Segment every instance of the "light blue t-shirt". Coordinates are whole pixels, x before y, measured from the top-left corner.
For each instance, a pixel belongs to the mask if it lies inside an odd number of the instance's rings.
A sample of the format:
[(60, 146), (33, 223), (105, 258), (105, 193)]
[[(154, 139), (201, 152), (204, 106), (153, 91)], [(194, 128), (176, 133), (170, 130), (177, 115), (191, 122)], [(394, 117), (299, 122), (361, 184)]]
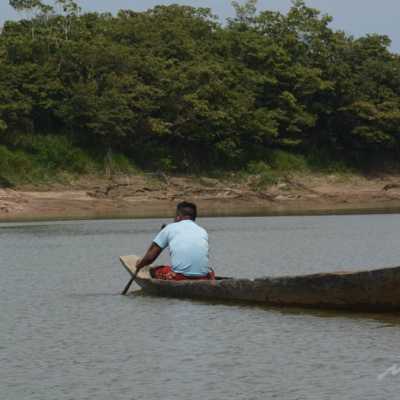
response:
[(191, 220), (184, 220), (167, 225), (163, 230), (162, 229), (153, 241), (164, 250), (168, 245), (171, 259), (171, 266), (173, 271), (184, 275), (188, 277), (201, 277), (210, 273), (209, 262), (209, 240), (207, 232), (201, 227)]

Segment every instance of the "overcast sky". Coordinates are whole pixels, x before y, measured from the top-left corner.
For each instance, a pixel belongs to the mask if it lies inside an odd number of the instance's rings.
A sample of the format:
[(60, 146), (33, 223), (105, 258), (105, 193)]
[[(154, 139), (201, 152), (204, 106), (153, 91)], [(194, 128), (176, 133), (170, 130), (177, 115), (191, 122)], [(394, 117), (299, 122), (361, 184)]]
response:
[[(330, 26), (333, 30), (342, 30), (356, 38), (362, 36), (375, 33), (389, 36), (392, 41), (391, 52), (400, 53), (400, 0), (305, 0), (307, 6), (315, 8), (323, 14), (327, 14), (333, 17), (333, 21)], [(75, 0), (82, 8), (82, 12), (94, 11), (99, 13), (110, 12), (114, 15), (121, 9), (128, 9), (141, 12), (158, 5), (168, 5), (172, 4), (189, 5), (196, 7), (208, 7), (212, 9), (213, 13), (219, 16), (219, 21), (224, 22), (226, 18), (234, 17), (234, 9), (232, 5), (232, 0), (143, 0)], [(292, 4), (290, 0), (258, 0), (258, 11), (269, 10), (286, 13)], [(7, 20), (18, 20), (22, 18), (9, 4), (9, 0), (0, 0), (0, 27)], [(42, 0), (46, 4), (54, 5), (54, 0)], [(244, 4), (246, 0), (239, 0), (239, 4)]]

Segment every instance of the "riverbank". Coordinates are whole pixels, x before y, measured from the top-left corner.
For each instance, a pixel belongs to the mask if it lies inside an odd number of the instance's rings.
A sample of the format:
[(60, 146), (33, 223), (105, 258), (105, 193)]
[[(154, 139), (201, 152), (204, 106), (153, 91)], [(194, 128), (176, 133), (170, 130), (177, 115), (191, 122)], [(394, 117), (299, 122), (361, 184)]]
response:
[(16, 189), (0, 189), (0, 221), (60, 219), (166, 217), (170, 217), (176, 204), (181, 200), (193, 201), (199, 206), (199, 216), (226, 215), (286, 214), (368, 212), (400, 212), (400, 175), (385, 175), (367, 178), (358, 176), (295, 174), (289, 179), (281, 180), (277, 185), (258, 191), (254, 191), (250, 182), (239, 182), (234, 179), (223, 180), (193, 177), (172, 177), (160, 175), (150, 180), (144, 175), (122, 175), (111, 181), (95, 179), (84, 179), (70, 182), (66, 185), (29, 185)]

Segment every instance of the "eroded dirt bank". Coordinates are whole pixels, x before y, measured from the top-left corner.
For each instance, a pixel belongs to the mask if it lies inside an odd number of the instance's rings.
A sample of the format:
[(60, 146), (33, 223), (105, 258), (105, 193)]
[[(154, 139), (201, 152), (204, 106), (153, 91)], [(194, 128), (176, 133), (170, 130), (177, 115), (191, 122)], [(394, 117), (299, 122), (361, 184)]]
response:
[(270, 213), (343, 212), (368, 211), (400, 211), (400, 176), (396, 175), (367, 179), (360, 177), (345, 178), (335, 175), (319, 177), (304, 174), (293, 177), (289, 180), (283, 180), (277, 185), (264, 190), (255, 191), (250, 189), (250, 184), (206, 178), (190, 178), (159, 176), (159, 180), (151, 183), (142, 176), (135, 175), (119, 177), (113, 181), (87, 179), (73, 182), (67, 186), (57, 185), (45, 187), (33, 186), (25, 187), (21, 190), (7, 189), (0, 189), (0, 221), (17, 220), (122, 217), (162, 217), (172, 216), (174, 208), (178, 202), (184, 200), (196, 202), (199, 208), (199, 215), (228, 215)]

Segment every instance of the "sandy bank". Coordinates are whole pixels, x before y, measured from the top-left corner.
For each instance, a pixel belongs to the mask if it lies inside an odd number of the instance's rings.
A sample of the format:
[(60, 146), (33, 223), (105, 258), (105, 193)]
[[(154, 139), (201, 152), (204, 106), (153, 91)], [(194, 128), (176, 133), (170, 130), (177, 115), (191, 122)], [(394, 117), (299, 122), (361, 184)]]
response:
[(204, 178), (185, 178), (160, 176), (161, 180), (150, 184), (141, 176), (120, 176), (114, 181), (83, 180), (71, 183), (67, 186), (56, 185), (45, 187), (26, 187), (21, 190), (7, 189), (0, 189), (0, 221), (50, 219), (97, 218), (119, 217), (124, 218), (149, 217), (171, 217), (177, 202), (184, 200), (196, 202), (199, 208), (199, 214), (203, 216), (215, 215), (266, 214), (292, 213), (297, 214), (312, 212), (322, 213), (365, 212), (400, 212), (400, 176), (388, 176), (371, 179), (355, 177), (345, 179), (335, 175), (324, 177), (301, 175), (282, 181), (276, 186), (260, 191), (251, 190), (248, 184)]

